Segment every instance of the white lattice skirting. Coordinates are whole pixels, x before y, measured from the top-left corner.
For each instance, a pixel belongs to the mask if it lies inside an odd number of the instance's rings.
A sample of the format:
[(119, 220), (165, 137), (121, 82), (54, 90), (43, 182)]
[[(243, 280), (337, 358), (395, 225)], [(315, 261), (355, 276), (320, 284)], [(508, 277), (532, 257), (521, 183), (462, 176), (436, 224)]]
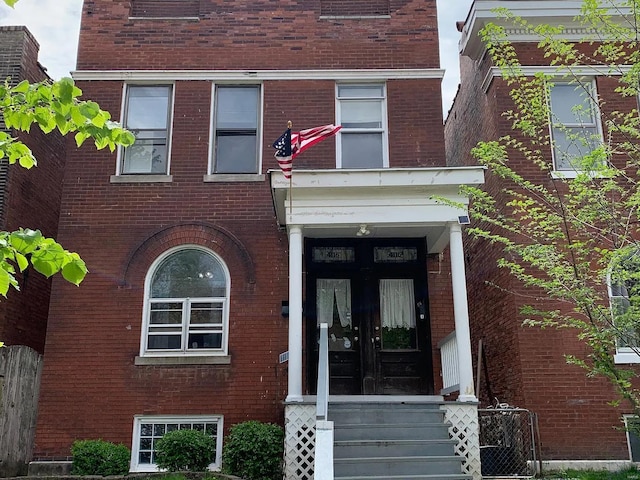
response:
[(479, 426), (477, 408), (477, 404), (453, 403), (446, 403), (441, 407), (445, 412), (445, 421), (450, 424), (449, 429), (450, 436), (458, 442), (455, 448), (457, 454), (465, 459), (463, 462), (463, 473), (471, 474), (474, 480), (481, 480), (481, 468), (479, 438)]
[(285, 405), (285, 443), (284, 460), (285, 480), (313, 480), (313, 475), (315, 444), (315, 419), (316, 407), (315, 403), (298, 403)]

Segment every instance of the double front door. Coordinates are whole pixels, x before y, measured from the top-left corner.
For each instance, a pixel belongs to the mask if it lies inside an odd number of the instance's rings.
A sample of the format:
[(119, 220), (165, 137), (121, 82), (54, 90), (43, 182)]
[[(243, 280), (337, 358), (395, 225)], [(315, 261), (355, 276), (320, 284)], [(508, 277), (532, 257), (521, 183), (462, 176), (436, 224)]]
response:
[(328, 323), (329, 330), (330, 393), (334, 395), (373, 394), (432, 394), (432, 372), (426, 285), (426, 273), (423, 241), (397, 241), (309, 242), (307, 250), (307, 314), (308, 341), (310, 356), (309, 371), (313, 389), (317, 367), (318, 340), (316, 327), (321, 323)]

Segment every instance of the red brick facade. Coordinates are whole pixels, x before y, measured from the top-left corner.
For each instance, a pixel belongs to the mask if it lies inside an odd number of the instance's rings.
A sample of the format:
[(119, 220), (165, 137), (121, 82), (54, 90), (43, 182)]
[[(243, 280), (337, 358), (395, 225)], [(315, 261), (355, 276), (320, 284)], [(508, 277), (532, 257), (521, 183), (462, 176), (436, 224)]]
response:
[[(574, 459), (591, 460), (629, 459), (626, 435), (620, 424), (624, 408), (614, 408), (608, 403), (616, 396), (607, 381), (601, 378), (587, 378), (581, 368), (566, 363), (564, 355), (574, 355), (580, 358), (588, 353), (573, 331), (550, 329), (543, 330), (521, 325), (525, 317), (519, 313), (522, 306), (530, 304), (533, 297), (544, 298), (544, 293), (525, 288), (496, 265), (501, 250), (483, 240), (468, 239), (465, 246), (468, 264), (468, 288), (473, 350), (476, 357), (478, 341), (483, 340), (486, 364), (478, 396), (482, 406), (492, 405), (497, 400), (535, 412), (539, 419), (542, 460)], [(461, 57), (461, 85), (445, 124), (445, 138), (448, 163), (452, 165), (472, 165), (477, 163), (469, 151), (480, 141), (495, 140), (504, 135), (514, 135), (510, 121), (502, 113), (515, 108), (509, 96), (510, 87), (499, 77), (491, 79), (489, 54), (479, 58)], [(629, 111), (638, 106), (634, 98), (623, 100), (614, 91), (616, 81), (609, 78), (595, 77), (597, 93), (603, 103), (602, 115), (614, 110)], [(528, 163), (516, 152), (510, 152), (509, 163), (520, 174), (533, 181), (550, 187), (551, 179), (535, 165)], [(543, 66), (549, 64), (535, 43), (513, 43), (523, 66)], [(501, 180), (487, 173), (484, 187), (500, 202), (504, 203)]]
[[(133, 415), (183, 415), (209, 413), (224, 415), (225, 429), (247, 418), (282, 423), (283, 401), (287, 393), (287, 366), (278, 362), (278, 355), (287, 350), (287, 319), (281, 316), (281, 302), (288, 299), (288, 236), (276, 223), (267, 170), (277, 168), (271, 145), (291, 119), (297, 129), (335, 122), (336, 81), (311, 76), (297, 80), (284, 71), (281, 79), (255, 81), (262, 86), (262, 164), (259, 181), (204, 182), (208, 166), (213, 79), (175, 80), (169, 183), (112, 182), (118, 156), (85, 146), (68, 154), (58, 240), (81, 253), (90, 271), (80, 289), (55, 279), (34, 457), (43, 459), (68, 458), (70, 443), (79, 438), (101, 438), (131, 445)], [(77, 68), (80, 74), (94, 72), (97, 79), (77, 81), (83, 92), (120, 120), (124, 80), (99, 80), (111, 72), (165, 71), (183, 78), (190, 72), (239, 70), (248, 72), (243, 83), (251, 82), (251, 72), (256, 70), (433, 69), (439, 68), (435, 1), (388, 1), (389, 15), (338, 17), (345, 3), (322, 1), (322, 8), (331, 8), (331, 19), (321, 14), (321, 2), (312, 8), (304, 2), (289, 4), (258, 1), (218, 2), (179, 2), (198, 9), (197, 18), (163, 18), (160, 10), (145, 16), (144, 4), (167, 7), (166, 16), (176, 16), (172, 2), (144, 2), (125, 0), (92, 0), (84, 3)], [(225, 262), (231, 277), (228, 365), (135, 365), (140, 350), (145, 278), (152, 263), (164, 252), (179, 245), (197, 245), (210, 249)], [(390, 167), (445, 166), (439, 77), (387, 78), (381, 77), (360, 83), (385, 83), (389, 145)], [(428, 265), (434, 370), (439, 366), (435, 344), (453, 330), (448, 259), (431, 256)], [(295, 169), (336, 168), (335, 142), (326, 140), (296, 159)]]

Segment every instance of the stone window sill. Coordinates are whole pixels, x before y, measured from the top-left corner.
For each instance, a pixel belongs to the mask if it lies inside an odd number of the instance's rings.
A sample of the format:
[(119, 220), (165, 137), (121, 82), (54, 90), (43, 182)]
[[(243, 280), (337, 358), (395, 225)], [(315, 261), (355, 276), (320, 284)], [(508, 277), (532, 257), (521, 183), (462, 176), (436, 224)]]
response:
[(165, 365), (169, 366), (192, 365), (227, 365), (231, 363), (231, 356), (227, 355), (195, 356), (197, 355), (190, 356), (185, 355), (181, 356), (145, 357), (137, 356), (136, 355), (134, 364), (140, 366), (161, 366)]
[(205, 182), (261, 182), (265, 180), (265, 175), (261, 174), (211, 174), (207, 175), (204, 175), (203, 180)]
[(110, 183), (168, 183), (172, 182), (172, 175), (112, 175), (110, 178)]

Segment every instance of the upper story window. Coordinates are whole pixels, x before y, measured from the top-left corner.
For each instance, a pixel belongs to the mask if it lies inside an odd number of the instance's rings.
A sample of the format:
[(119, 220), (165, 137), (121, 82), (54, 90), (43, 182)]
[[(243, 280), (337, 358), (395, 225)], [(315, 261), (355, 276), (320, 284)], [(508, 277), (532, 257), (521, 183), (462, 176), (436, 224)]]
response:
[(338, 134), (338, 151), (337, 162), (338, 168), (382, 168), (388, 166), (387, 145), (387, 130), (385, 86), (381, 84), (362, 85), (340, 84), (337, 87), (337, 124), (341, 124), (342, 128)]
[(585, 170), (585, 158), (602, 144), (602, 135), (599, 122), (598, 110), (595, 101), (595, 86), (591, 80), (578, 83), (571, 83), (555, 82), (550, 89), (551, 137), (553, 141), (553, 153), (554, 170), (564, 172), (578, 172)]
[(637, 320), (640, 309), (640, 254), (635, 251), (621, 254), (611, 265), (608, 281), (608, 289), (613, 322), (617, 330), (616, 354), (615, 359), (617, 363), (640, 363), (640, 326)]
[(141, 356), (203, 355), (225, 355), (227, 350), (228, 305), (230, 281), (227, 268), (217, 256), (207, 250), (194, 246), (172, 250), (155, 262), (148, 274), (145, 286), (145, 313), (143, 333), (141, 343)]
[(213, 123), (213, 131), (212, 174), (254, 174), (259, 173), (259, 145), (260, 133), (259, 129), (261, 110), (261, 88), (257, 85), (229, 86), (219, 85), (215, 87)]
[(133, 145), (124, 149), (119, 168), (119, 174), (153, 174), (166, 175), (168, 171), (168, 163), (173, 90), (172, 85), (127, 85), (126, 92), (123, 125), (133, 132), (136, 138)]

